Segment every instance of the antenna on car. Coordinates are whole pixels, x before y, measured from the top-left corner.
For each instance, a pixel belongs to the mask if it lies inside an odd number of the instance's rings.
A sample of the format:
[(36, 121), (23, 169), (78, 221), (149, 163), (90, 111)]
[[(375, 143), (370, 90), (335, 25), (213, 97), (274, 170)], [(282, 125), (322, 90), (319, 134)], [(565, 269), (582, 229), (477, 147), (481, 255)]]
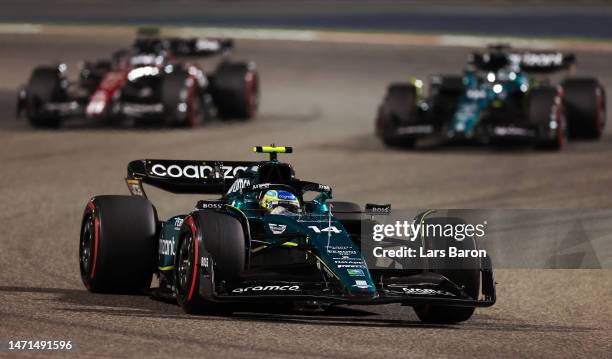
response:
[(293, 152), (292, 147), (284, 146), (276, 146), (273, 144), (270, 146), (254, 146), (253, 148), (253, 152), (260, 153), (269, 153), (270, 155), (270, 161), (277, 161), (277, 154), (280, 153), (291, 153)]

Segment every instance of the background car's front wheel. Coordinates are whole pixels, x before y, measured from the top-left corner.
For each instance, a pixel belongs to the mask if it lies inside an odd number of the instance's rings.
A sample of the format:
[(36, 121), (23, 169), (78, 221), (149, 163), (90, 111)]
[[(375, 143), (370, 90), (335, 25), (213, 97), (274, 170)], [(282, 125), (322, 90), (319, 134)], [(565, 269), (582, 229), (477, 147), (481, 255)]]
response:
[(62, 80), (58, 69), (54, 67), (37, 67), (33, 71), (26, 87), (25, 110), (26, 115), (31, 125), (38, 128), (56, 128), (60, 126), (61, 122), (60, 118), (56, 112), (45, 110), (45, 105), (52, 102), (66, 99), (65, 91), (62, 85)]
[(396, 130), (401, 126), (407, 124), (413, 124), (418, 121), (417, 96), (417, 91), (414, 85), (407, 83), (397, 83), (390, 85), (377, 114), (376, 127), (377, 134), (381, 137), (384, 143), (388, 146), (409, 148), (414, 146), (416, 142), (415, 137), (398, 135)]

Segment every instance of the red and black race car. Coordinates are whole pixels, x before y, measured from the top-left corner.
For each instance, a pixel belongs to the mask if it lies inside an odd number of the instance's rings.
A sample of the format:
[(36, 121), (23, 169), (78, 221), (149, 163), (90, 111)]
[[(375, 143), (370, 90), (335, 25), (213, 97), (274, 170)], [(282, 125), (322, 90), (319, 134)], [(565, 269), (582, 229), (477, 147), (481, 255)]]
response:
[(206, 72), (190, 59), (228, 53), (233, 47), (232, 39), (208, 38), (163, 38), (154, 33), (141, 32), (131, 47), (114, 53), (111, 60), (101, 60), (83, 63), (77, 81), (69, 81), (66, 76), (67, 65), (63, 64), (52, 66), (40, 66), (34, 69), (28, 82), (19, 92), (17, 109), (18, 115), (24, 113), (33, 127), (59, 127), (64, 119), (72, 117), (85, 117), (91, 119), (107, 120), (124, 126), (147, 123), (156, 123), (174, 127), (194, 127), (215, 117), (225, 118), (246, 119), (254, 117), (258, 108), (259, 92), (259, 78), (254, 62), (234, 62), (224, 58), (213, 72)]

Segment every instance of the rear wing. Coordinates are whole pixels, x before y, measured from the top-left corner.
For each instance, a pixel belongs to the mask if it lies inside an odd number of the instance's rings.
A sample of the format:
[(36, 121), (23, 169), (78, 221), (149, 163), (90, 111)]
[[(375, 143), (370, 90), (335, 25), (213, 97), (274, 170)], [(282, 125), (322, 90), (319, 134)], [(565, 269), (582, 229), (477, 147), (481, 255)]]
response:
[(167, 37), (161, 36), (161, 30), (156, 27), (144, 27), (138, 29), (135, 44), (137, 47), (142, 45), (149, 46), (159, 44), (164, 48), (169, 49), (175, 56), (210, 56), (227, 52), (235, 47), (232, 39), (226, 38), (210, 38), (206, 37), (198, 38), (189, 38)]
[(224, 194), (242, 172), (251, 170), (255, 172), (261, 162), (245, 161), (201, 161), (145, 159), (132, 161), (128, 164), (126, 182), (132, 195), (147, 197), (141, 184), (147, 184), (172, 193), (205, 194)]
[(470, 64), (481, 70), (488, 71), (496, 71), (505, 67), (509, 67), (515, 71), (523, 71), (527, 73), (551, 73), (563, 70), (571, 69), (576, 62), (575, 54), (570, 53), (566, 53), (551, 51), (542, 51), (538, 52), (530, 51), (512, 51), (508, 48), (502, 47), (490, 47), (490, 51), (472, 53), (469, 59)]
[(570, 69), (576, 62), (575, 55), (571, 53), (551, 52), (536, 52), (526, 51), (528, 52), (516, 53), (510, 53), (509, 57), (512, 62), (518, 63), (521, 69), (522, 70), (529, 73), (550, 73)]
[(168, 38), (166, 40), (169, 48), (176, 56), (210, 56), (224, 53), (233, 49), (234, 43), (232, 39), (224, 38)]

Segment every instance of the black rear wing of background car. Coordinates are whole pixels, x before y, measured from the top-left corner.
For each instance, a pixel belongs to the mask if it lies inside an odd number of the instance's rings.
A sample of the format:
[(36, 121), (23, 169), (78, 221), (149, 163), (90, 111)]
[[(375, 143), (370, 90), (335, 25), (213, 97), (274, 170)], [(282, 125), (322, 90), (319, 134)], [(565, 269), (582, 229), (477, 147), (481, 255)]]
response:
[(234, 45), (234, 40), (227, 38), (201, 37), (182, 38), (176, 37), (166, 37), (160, 36), (161, 30), (155, 27), (147, 27), (143, 28), (139, 28), (137, 32), (137, 37), (134, 43), (134, 47), (155, 47), (156, 44), (164, 44), (164, 47), (169, 49), (174, 55), (183, 57), (210, 56), (224, 53), (233, 49)]
[(518, 51), (512, 50), (507, 46), (490, 46), (486, 52), (475, 52), (470, 55), (469, 63), (479, 69), (486, 71), (495, 71), (503, 67), (508, 66), (515, 67), (519, 70), (529, 73), (551, 73), (563, 70), (571, 69), (576, 63), (576, 56), (572, 53), (565, 53), (554, 51)]
[(175, 55), (187, 57), (190, 56), (210, 56), (224, 53), (233, 49), (234, 43), (232, 39), (224, 38), (169, 38), (164, 40), (166, 40), (170, 49)]
[(510, 53), (509, 56), (513, 61), (517, 61), (521, 69), (522, 70), (529, 73), (550, 73), (569, 69), (576, 64), (576, 60), (575, 55), (571, 53), (551, 52), (534, 52), (526, 51), (528, 52), (514, 53)]
[(208, 161), (174, 160), (145, 159), (132, 161), (128, 164), (126, 181), (131, 194), (146, 197), (142, 184), (147, 184), (172, 193), (199, 194), (223, 194), (233, 183), (240, 173), (249, 170), (255, 170), (262, 162), (250, 161)]

